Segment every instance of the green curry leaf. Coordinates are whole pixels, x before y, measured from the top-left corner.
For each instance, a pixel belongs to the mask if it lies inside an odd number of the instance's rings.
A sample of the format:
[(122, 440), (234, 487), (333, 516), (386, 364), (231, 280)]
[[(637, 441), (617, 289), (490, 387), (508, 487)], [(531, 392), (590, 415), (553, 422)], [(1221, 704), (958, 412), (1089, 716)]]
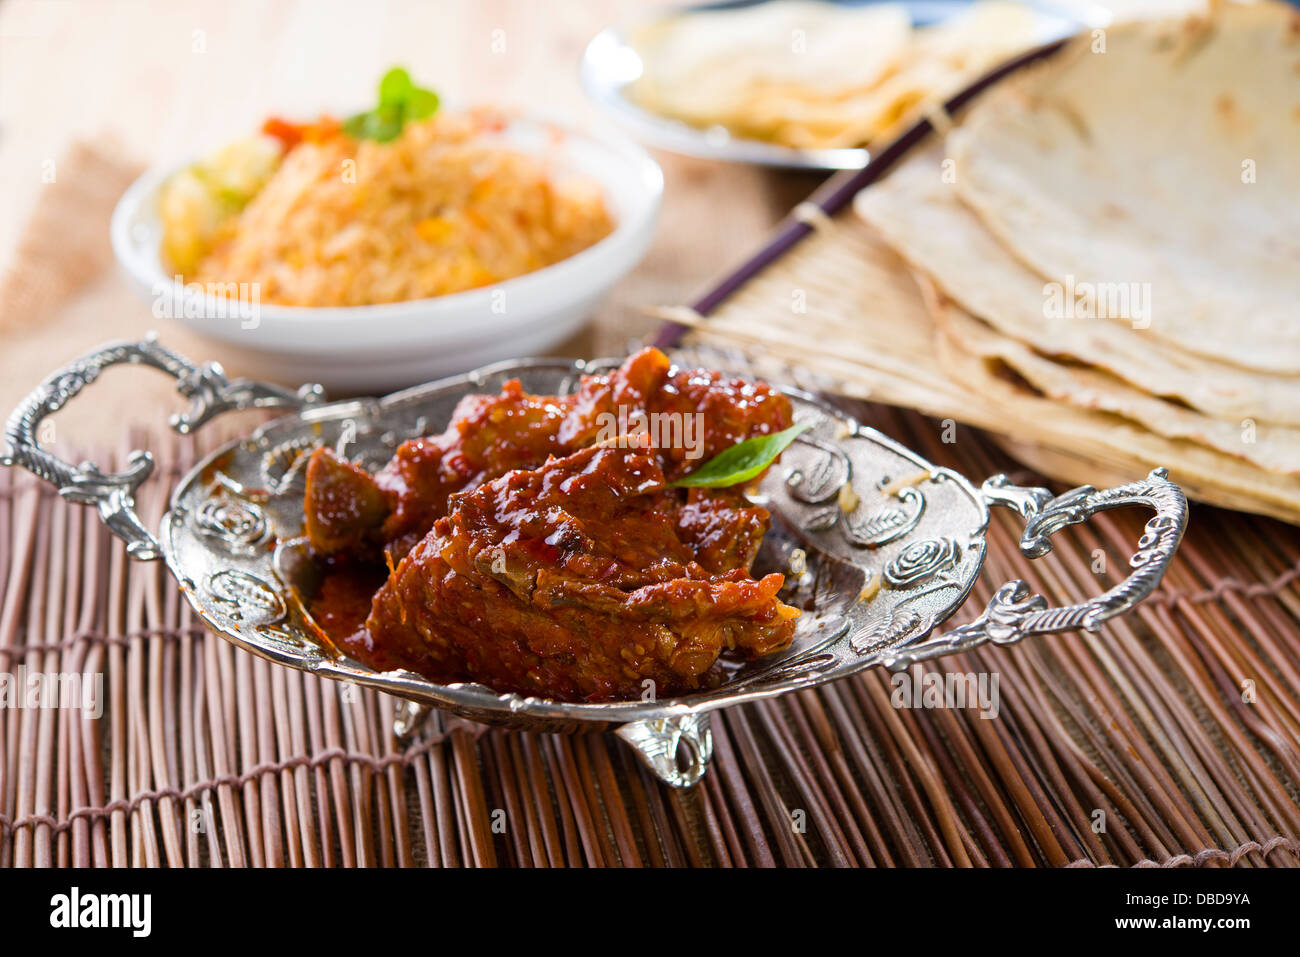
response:
[(800, 424), (776, 433), (750, 438), (720, 452), (697, 470), (670, 483), (668, 487), (690, 487), (721, 488), (746, 483), (757, 477), (803, 432), (809, 428), (809, 424)]

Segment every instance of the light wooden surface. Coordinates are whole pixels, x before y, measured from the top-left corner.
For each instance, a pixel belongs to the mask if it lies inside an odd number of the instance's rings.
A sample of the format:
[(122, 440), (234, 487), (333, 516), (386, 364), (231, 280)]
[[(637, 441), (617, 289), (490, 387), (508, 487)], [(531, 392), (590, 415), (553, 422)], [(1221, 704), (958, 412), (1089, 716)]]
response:
[[(578, 61), (587, 40), (607, 24), (636, 14), (645, 4), (608, 0), (548, 4), (526, 0), (344, 2), (318, 0), (3, 0), (0, 4), (0, 185), (5, 213), (0, 219), (0, 270), (9, 263), (23, 229), (47, 188), (42, 173), (80, 139), (111, 143), (142, 166), (179, 161), (245, 133), (272, 112), (293, 116), (367, 103), (382, 70), (399, 62), (453, 103), (488, 102), (542, 110), (581, 126), (608, 122), (584, 97), (577, 77)], [(820, 182), (815, 175), (778, 173), (657, 154), (666, 174), (666, 193), (656, 241), (645, 261), (601, 305), (588, 329), (558, 351), (581, 355), (618, 353), (656, 324), (641, 314), (643, 305), (684, 302), (760, 242), (767, 229)], [(109, 266), (58, 316), (8, 324), (0, 364), (0, 416), (48, 370), (100, 342), (158, 328), (165, 342), (221, 360), (237, 374), (239, 358), (155, 317)], [(107, 375), (101, 401), (69, 409), (76, 432), (88, 435), (130, 419), (153, 419), (171, 404), (166, 383), (146, 372)]]

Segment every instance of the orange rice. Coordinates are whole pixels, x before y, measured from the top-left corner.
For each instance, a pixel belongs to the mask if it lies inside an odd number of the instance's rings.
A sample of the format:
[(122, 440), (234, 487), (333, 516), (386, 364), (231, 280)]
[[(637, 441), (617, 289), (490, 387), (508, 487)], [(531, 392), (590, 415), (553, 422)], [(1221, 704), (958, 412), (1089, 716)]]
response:
[(276, 172), (243, 209), (227, 221), (189, 279), (205, 283), (254, 282), (260, 284), (260, 301), (301, 306), (347, 306), (396, 302), (463, 291), (522, 275), (572, 256), (607, 236), (614, 226), (596, 183), (555, 175), (543, 158), (492, 141), (493, 121), (481, 114), (439, 114), (428, 120), (410, 124), (390, 144), (338, 135), (321, 142), (305, 142), (288, 151)]

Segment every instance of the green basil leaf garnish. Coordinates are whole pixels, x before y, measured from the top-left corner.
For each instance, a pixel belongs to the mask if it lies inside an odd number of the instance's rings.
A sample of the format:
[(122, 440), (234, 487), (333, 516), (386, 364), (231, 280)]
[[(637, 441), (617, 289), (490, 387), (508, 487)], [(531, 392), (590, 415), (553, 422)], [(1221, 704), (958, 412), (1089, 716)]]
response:
[(425, 119), (433, 115), (439, 105), (439, 98), (433, 91), (416, 86), (407, 71), (399, 66), (389, 70), (380, 81), (378, 92), (378, 105), (372, 110), (349, 117), (342, 124), (344, 132), (356, 139), (370, 139), (387, 143), (397, 138), (407, 122)]
[(810, 424), (800, 424), (776, 433), (749, 438), (721, 452), (695, 471), (668, 484), (668, 487), (689, 487), (722, 488), (749, 482), (760, 474), (794, 441), (797, 436), (809, 428)]
[(400, 107), (409, 97), (414, 87), (409, 74), (404, 68), (396, 67), (389, 70), (382, 78), (379, 85), (379, 106), (391, 106)]
[(412, 90), (406, 101), (406, 118), (412, 120), (426, 119), (438, 109), (440, 102), (439, 98), (435, 92), (417, 87)]

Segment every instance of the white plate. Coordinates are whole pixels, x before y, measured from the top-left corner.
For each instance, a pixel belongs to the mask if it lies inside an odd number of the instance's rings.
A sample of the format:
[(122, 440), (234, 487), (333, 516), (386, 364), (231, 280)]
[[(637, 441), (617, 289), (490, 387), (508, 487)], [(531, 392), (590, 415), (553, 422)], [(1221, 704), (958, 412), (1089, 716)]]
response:
[(617, 227), (606, 239), (559, 263), (491, 286), (437, 297), (383, 305), (329, 308), (260, 304), (253, 315), (231, 315), (228, 300), (184, 288), (164, 267), (160, 254), (161, 232), (157, 203), (160, 186), (177, 169), (155, 169), (136, 180), (119, 201), (111, 221), (111, 241), (117, 260), (160, 320), (175, 319), (211, 338), (236, 345), (257, 360), (247, 373), (281, 382), (319, 382), (330, 390), (387, 392), (506, 358), (540, 353), (557, 345), (581, 326), (602, 296), (644, 257), (652, 238), (663, 188), (662, 171), (643, 149), (621, 135), (580, 132), (540, 120), (512, 119), (500, 136), (512, 147), (555, 157), (557, 165), (598, 182)]
[[(773, 167), (835, 170), (864, 168), (869, 159), (869, 152), (862, 148), (803, 150), (733, 136), (723, 127), (700, 128), (641, 108), (627, 95), (628, 87), (642, 75), (643, 63), (628, 39), (636, 27), (652, 21), (644, 18), (639, 22), (608, 28), (597, 35), (586, 47), (580, 69), (582, 84), (589, 97), (642, 142), (667, 151), (690, 156), (742, 162)], [(1099, 7), (1080, 17), (1059, 11), (1045, 3), (1029, 2), (1039, 17), (1034, 44), (1046, 44), (1092, 24), (1104, 25), (1107, 17)], [(915, 27), (941, 22), (969, 8), (969, 0), (914, 0), (901, 3), (907, 7)], [(670, 16), (696, 10), (720, 10), (758, 5), (769, 0), (740, 0), (694, 6), (671, 12)], [(845, 2), (845, 6), (859, 6), (877, 2), (897, 3), (901, 0), (866, 0), (857, 3)]]

